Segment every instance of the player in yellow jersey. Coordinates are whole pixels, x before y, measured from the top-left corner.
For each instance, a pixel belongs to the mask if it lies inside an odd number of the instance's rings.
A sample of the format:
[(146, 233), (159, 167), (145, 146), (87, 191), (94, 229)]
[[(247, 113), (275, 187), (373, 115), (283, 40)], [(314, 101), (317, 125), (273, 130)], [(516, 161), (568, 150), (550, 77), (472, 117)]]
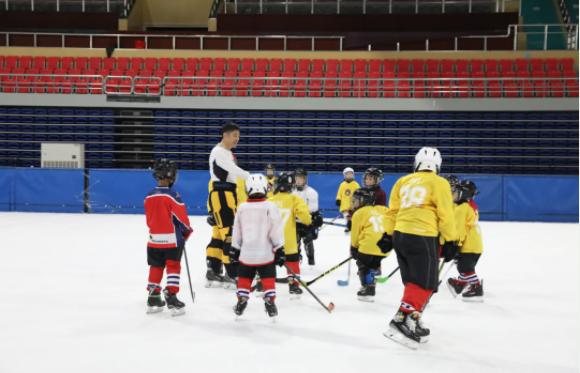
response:
[(387, 229), (382, 241), (392, 242), (396, 252), (404, 288), (404, 292), (399, 309), (389, 326), (389, 330), (384, 333), (385, 336), (411, 348), (417, 348), (419, 342), (426, 342), (430, 331), (425, 328), (420, 318), (426, 304), (438, 284), (438, 245), (440, 236), (444, 242), (443, 253), (446, 261), (452, 260), (457, 253), (457, 235), (454, 217), (452, 197), (449, 182), (439, 175), (442, 159), (438, 150), (434, 148), (424, 147), (415, 155), (414, 173), (402, 177), (395, 183), (390, 194)]
[(274, 166), (270, 163), (268, 163), (265, 168), (266, 175), (266, 179), (268, 183), (268, 189), (267, 198), (268, 198), (272, 197), (274, 193), (274, 189), (276, 184), (277, 178), (275, 174), (275, 170)]
[[(280, 212), (284, 226), (284, 248), (286, 259), (286, 264), (296, 275), (300, 275), (300, 257), (297, 240), (296, 229), (296, 218), (303, 224), (309, 226), (312, 222), (311, 215), (305, 201), (301, 197), (292, 194), (292, 190), (295, 183), (294, 175), (290, 173), (282, 173), (278, 178), (274, 194), (269, 200), (276, 204)], [(299, 295), (303, 293), (299, 286), (299, 282), (288, 273), (289, 287), (290, 294)]]
[(473, 199), (477, 192), (476, 184), (471, 181), (467, 180), (461, 180), (453, 189), (453, 196), (455, 204), (455, 219), (458, 233), (459, 253), (456, 259), (459, 278), (449, 278), (447, 284), (454, 297), (462, 294), (463, 301), (472, 301), (479, 302), (483, 301), (483, 286), (475, 271), (475, 267), (482, 253), (483, 249), (481, 231), (479, 225), (479, 218), (478, 209)]
[(392, 245), (387, 247), (379, 247), (378, 243), (386, 230), (386, 214), (388, 210), (385, 206), (374, 206), (374, 196), (373, 192), (365, 188), (360, 188), (353, 193), (352, 200), (352, 204), (351, 209), (354, 211), (352, 217), (351, 242), (351, 256), (357, 260), (358, 273), (361, 284), (361, 288), (357, 293), (358, 299), (362, 301), (373, 302), (374, 300), (376, 282), (375, 277), (380, 268), (381, 262), (392, 248)]
[(361, 187), (355, 179), (354, 181), (354, 170), (350, 167), (346, 167), (343, 171), (344, 180), (340, 183), (336, 198), (336, 204), (340, 212), (343, 216), (346, 221), (350, 218), (351, 199), (355, 191)]

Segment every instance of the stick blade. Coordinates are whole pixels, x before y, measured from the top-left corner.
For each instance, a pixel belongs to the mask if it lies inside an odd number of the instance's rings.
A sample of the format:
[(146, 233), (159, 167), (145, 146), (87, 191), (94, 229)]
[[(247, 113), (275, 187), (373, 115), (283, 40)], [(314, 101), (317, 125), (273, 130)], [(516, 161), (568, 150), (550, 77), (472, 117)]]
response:
[(332, 303), (331, 301), (327, 307), (329, 313), (330, 313), (334, 310), (335, 306), (333, 302)]

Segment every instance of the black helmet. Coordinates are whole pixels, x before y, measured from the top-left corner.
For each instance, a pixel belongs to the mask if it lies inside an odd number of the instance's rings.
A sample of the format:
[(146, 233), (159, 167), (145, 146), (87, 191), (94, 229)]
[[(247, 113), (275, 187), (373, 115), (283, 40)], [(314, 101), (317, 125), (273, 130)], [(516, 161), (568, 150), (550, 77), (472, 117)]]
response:
[(363, 178), (363, 183), (367, 176), (370, 176), (375, 178), (375, 184), (379, 184), (383, 179), (384, 178), (382, 170), (379, 169), (375, 167), (369, 167), (365, 172)]
[(286, 172), (282, 172), (279, 176), (277, 180), (275, 191), (276, 192), (291, 192), (293, 187), (295, 183), (295, 178), (293, 173)]
[(456, 185), (456, 189), (459, 193), (459, 202), (465, 202), (470, 200), (473, 199), (476, 194), (478, 194), (478, 191), (476, 186), (475, 183), (469, 180), (462, 180)]
[(173, 184), (177, 176), (177, 165), (172, 161), (166, 158), (162, 158), (154, 160), (153, 169), (153, 176), (157, 181), (167, 179), (172, 181)]
[(367, 188), (358, 188), (353, 194), (351, 198), (351, 205), (353, 212), (360, 208), (365, 206), (374, 205), (374, 193)]
[(302, 176), (306, 177), (308, 175), (306, 170), (305, 170), (302, 168), (298, 168), (294, 171), (294, 175), (297, 176)]

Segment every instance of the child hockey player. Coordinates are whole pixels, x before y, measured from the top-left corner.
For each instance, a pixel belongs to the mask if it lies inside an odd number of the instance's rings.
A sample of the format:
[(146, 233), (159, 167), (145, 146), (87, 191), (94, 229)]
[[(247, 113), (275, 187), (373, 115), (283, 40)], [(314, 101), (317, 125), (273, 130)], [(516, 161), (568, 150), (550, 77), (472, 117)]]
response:
[[(276, 204), (280, 212), (284, 228), (284, 240), (285, 244), (284, 249), (286, 257), (286, 264), (296, 275), (300, 275), (300, 256), (298, 250), (296, 231), (296, 219), (307, 226), (311, 224), (312, 220), (307, 206), (303, 199), (298, 196), (291, 194), (295, 181), (294, 175), (290, 173), (282, 173), (278, 178), (277, 185), (273, 195), (269, 200)], [(299, 282), (288, 272), (289, 288), (290, 295), (298, 296), (303, 293), (299, 286)]]
[(236, 213), (233, 230), (231, 258), (232, 262), (239, 262), (238, 271), (237, 293), (238, 301), (234, 308), (235, 314), (239, 316), (243, 314), (248, 302), (252, 282), (257, 273), (260, 276), (264, 292), (265, 309), (270, 317), (275, 317), (278, 313), (275, 303), (275, 281), (276, 275), (275, 264), (281, 266), (285, 263), (283, 227), (281, 216), (279, 211), (275, 204), (266, 200), (268, 185), (266, 178), (260, 174), (252, 174), (246, 181), (246, 188), (248, 196), (247, 202), (240, 205)]
[(399, 309), (390, 323), (389, 330), (383, 332), (385, 336), (410, 348), (417, 348), (419, 342), (426, 342), (430, 332), (421, 321), (421, 312), (438, 284), (438, 237), (442, 238), (444, 242), (442, 253), (446, 262), (451, 260), (457, 255), (457, 235), (453, 212), (453, 204), (449, 182), (438, 175), (441, 165), (442, 157), (436, 148), (424, 147), (415, 155), (414, 173), (402, 177), (396, 182), (391, 191), (388, 215), (388, 226), (382, 242), (391, 242), (396, 252), (404, 288), (404, 292)]
[(268, 192), (267, 196), (268, 198), (272, 197), (274, 193), (273, 192), (276, 184), (277, 178), (275, 174), (275, 170), (274, 166), (270, 163), (268, 163), (265, 168), (267, 183), (268, 181)]
[(374, 193), (374, 204), (379, 205), (386, 206), (386, 195), (385, 191), (381, 188), (380, 184), (383, 180), (384, 176), (382, 170), (375, 167), (371, 167), (366, 170), (363, 177), (363, 183), (365, 188), (367, 188)]
[[(176, 295), (179, 290), (181, 257), (184, 249), (185, 242), (192, 232), (185, 205), (177, 192), (172, 189), (177, 176), (177, 169), (175, 163), (166, 159), (155, 160), (153, 175), (158, 184), (146, 197), (144, 203), (147, 225), (149, 229), (149, 239), (147, 247), (147, 259), (149, 267), (148, 288), (149, 294), (147, 302), (148, 308), (148, 313), (161, 312), (166, 303), (174, 316), (183, 314), (185, 304), (178, 299)], [(161, 300), (161, 281), (165, 269), (167, 273), (167, 282), (163, 294), (166, 301)]]
[(311, 214), (312, 223), (309, 227), (297, 221), (297, 240), (299, 251), (300, 253), (301, 241), (303, 241), (309, 266), (315, 265), (314, 248), (314, 242), (318, 237), (318, 229), (323, 225), (323, 218), (319, 211), (318, 194), (316, 190), (308, 185), (308, 179), (307, 172), (303, 169), (300, 168), (295, 170), (295, 187), (292, 193), (302, 198), (306, 203)]
[(352, 207), (353, 212), (352, 219), (351, 242), (351, 256), (357, 261), (358, 273), (361, 284), (361, 288), (357, 293), (358, 299), (362, 301), (374, 302), (376, 280), (375, 277), (380, 267), (382, 260), (392, 248), (392, 245), (383, 246), (381, 239), (386, 230), (386, 214), (388, 210), (385, 206), (373, 206), (374, 194), (365, 188), (360, 188), (353, 193), (352, 200)]
[(479, 215), (475, 203), (472, 203), (474, 197), (477, 193), (476, 185), (472, 181), (466, 180), (462, 180), (453, 187), (453, 196), (455, 204), (455, 218), (459, 240), (459, 254), (456, 259), (457, 267), (459, 274), (459, 278), (449, 278), (447, 283), (449, 289), (455, 298), (461, 293), (463, 301), (483, 302), (483, 286), (475, 271), (475, 267), (482, 253), (483, 248), (480, 228), (478, 222)]
[[(354, 179), (354, 170), (350, 167), (346, 167), (343, 171), (344, 181), (340, 185), (336, 197), (336, 205), (346, 221), (350, 220), (350, 208), (351, 198), (353, 194), (360, 186)], [(348, 228), (346, 230), (348, 233)]]

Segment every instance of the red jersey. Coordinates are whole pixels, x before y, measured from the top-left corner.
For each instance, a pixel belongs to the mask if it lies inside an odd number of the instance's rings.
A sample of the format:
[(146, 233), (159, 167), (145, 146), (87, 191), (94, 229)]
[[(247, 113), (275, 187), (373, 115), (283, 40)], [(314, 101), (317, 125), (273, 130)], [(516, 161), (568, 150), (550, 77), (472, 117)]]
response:
[(157, 187), (150, 192), (145, 199), (144, 204), (147, 224), (149, 228), (149, 236), (148, 247), (153, 248), (171, 248), (182, 247), (192, 232), (189, 219), (187, 214), (187, 210), (178, 193), (169, 187)]

